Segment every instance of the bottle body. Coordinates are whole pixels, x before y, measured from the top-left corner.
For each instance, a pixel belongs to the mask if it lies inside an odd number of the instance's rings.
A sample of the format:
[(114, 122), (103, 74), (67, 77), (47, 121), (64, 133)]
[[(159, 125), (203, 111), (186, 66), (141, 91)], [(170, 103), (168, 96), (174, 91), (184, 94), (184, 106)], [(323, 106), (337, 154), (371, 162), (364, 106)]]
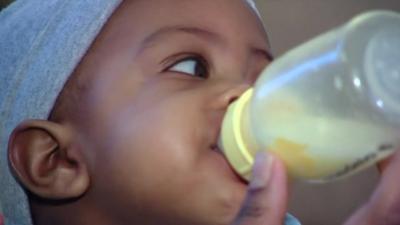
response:
[(254, 90), (249, 91), (247, 98), (239, 109), (241, 113), (240, 132), (250, 163), (257, 151), (264, 150), (270, 151), (279, 156), (285, 163), (291, 176), (316, 181), (328, 181), (348, 175), (360, 170), (393, 153), (400, 145), (400, 87), (400, 45), (400, 17), (397, 13), (379, 11), (361, 15), (342, 27), (331, 31), (312, 40), (291, 51), (275, 61), (265, 70), (257, 81)]

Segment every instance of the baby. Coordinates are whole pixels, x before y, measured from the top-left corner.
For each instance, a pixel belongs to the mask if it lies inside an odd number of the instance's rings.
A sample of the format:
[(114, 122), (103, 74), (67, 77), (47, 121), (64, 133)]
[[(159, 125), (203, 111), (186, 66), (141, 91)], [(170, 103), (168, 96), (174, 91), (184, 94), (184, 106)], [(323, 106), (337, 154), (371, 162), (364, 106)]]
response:
[[(0, 98), (1, 120), (1, 186), (6, 188), (0, 195), (7, 225), (64, 225), (82, 225), (86, 224), (107, 225), (221, 225), (236, 224), (259, 225), (263, 224), (280, 225), (284, 223), (287, 200), (287, 187), (285, 170), (280, 161), (271, 155), (258, 154), (253, 171), (253, 179), (249, 185), (235, 174), (217, 147), (220, 126), (227, 106), (252, 85), (263, 68), (272, 60), (265, 31), (252, 2), (244, 0), (89, 0), (73, 1), (49, 0), (39, 5), (31, 1), (17, 1), (0, 15), (1, 52), (0, 56), (1, 82)], [(350, 220), (349, 224), (366, 224), (365, 207)], [(7, 163), (28, 197), (18, 188), (8, 172)], [(399, 163), (392, 163), (392, 170), (399, 169)]]

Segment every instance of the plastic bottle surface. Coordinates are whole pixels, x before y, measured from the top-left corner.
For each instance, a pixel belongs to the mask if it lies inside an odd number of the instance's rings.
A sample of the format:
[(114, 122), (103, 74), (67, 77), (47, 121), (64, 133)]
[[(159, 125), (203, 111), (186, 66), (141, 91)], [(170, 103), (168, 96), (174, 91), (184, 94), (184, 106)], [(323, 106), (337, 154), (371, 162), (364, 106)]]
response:
[(252, 166), (255, 154), (259, 151), (270, 151), (283, 160), (292, 176), (311, 181), (330, 181), (347, 176), (365, 168), (390, 155), (400, 147), (400, 14), (389, 11), (373, 11), (359, 15), (346, 24), (297, 47), (276, 60), (264, 70), (253, 88), (244, 93), (238, 100), (231, 104), (225, 116), (220, 137), (220, 146), (236, 171), (246, 179), (250, 179)]

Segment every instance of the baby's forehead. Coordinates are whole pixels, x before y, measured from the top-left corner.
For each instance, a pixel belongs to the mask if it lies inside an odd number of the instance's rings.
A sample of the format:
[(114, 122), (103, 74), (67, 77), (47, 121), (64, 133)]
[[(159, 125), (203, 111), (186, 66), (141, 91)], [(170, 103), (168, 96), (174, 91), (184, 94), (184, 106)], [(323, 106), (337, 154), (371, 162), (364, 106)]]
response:
[(268, 39), (257, 10), (254, 4), (251, 0), (189, 0), (185, 1), (177, 0), (171, 0), (167, 1), (159, 0), (144, 0), (142, 1), (124, 1), (121, 5), (114, 13), (100, 33), (93, 44), (87, 55), (92, 57), (95, 55), (100, 62), (114, 53), (122, 54), (128, 47), (133, 52), (138, 52), (143, 49), (156, 43), (166, 45), (170, 44), (165, 40), (175, 38), (180, 34), (190, 34), (194, 36), (204, 37), (222, 42), (229, 42), (230, 39), (246, 35), (251, 36), (257, 36), (251, 40), (261, 46), (265, 46), (268, 50)]
[[(266, 36), (259, 13), (252, 0), (194, 0), (182, 1), (176, 0), (164, 1), (150, 0), (148, 1), (124, 1), (119, 9), (115, 12), (107, 26), (103, 30), (103, 32), (114, 33), (114, 37), (118, 35), (124, 36), (130, 30), (135, 30), (135, 38), (140, 38), (141, 34), (149, 33), (149, 31), (164, 30), (169, 27), (176, 27), (186, 25), (186, 27), (195, 27), (208, 28), (212, 30), (224, 32), (225, 29), (231, 26), (242, 25), (243, 32), (246, 32), (245, 28), (256, 27), (263, 29), (262, 35)], [(251, 17), (252, 21), (248, 23), (242, 23), (238, 18), (244, 19)]]

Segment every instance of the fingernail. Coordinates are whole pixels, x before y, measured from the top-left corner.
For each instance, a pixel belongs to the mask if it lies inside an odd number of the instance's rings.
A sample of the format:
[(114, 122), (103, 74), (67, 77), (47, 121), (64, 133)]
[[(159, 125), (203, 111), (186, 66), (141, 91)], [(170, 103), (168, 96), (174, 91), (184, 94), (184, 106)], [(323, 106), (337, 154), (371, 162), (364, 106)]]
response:
[(270, 155), (265, 152), (260, 152), (256, 154), (256, 155), (252, 171), (252, 179), (250, 183), (249, 188), (253, 190), (260, 189), (266, 187), (271, 176), (271, 171), (273, 166), (274, 160), (274, 156)]

